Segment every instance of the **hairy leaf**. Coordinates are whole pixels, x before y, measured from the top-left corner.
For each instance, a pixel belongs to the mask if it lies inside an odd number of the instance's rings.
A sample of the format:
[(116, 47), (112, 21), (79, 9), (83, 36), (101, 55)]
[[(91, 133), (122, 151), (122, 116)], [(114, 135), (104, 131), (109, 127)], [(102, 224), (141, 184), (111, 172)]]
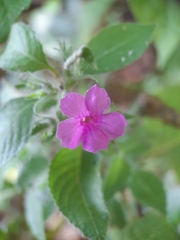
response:
[(25, 204), (25, 214), (26, 220), (33, 234), (36, 238), (38, 240), (45, 240), (44, 222), (43, 211), (43, 207), (41, 201), (41, 200), (39, 197), (39, 191), (36, 189), (29, 189), (25, 196), (25, 201), (24, 206)]
[(47, 97), (49, 96), (45, 96), (41, 98), (40, 101), (39, 100), (35, 106), (35, 112), (38, 113), (44, 112), (48, 110), (52, 107), (57, 104), (57, 99), (51, 96)]
[(32, 133), (32, 135), (34, 135), (42, 131), (43, 130), (47, 129), (49, 126), (49, 124), (47, 123), (39, 123), (33, 128)]
[(0, 57), (0, 67), (7, 70), (16, 71), (20, 70), (22, 72), (30, 71), (32, 72), (43, 69), (48, 69), (52, 70), (50, 66), (49, 66), (47, 62), (40, 43), (35, 36), (34, 32), (26, 25), (22, 23), (17, 23), (12, 26), (8, 42), (4, 51)]
[(6, 104), (0, 110), (0, 160), (0, 166), (1, 166), (6, 163), (21, 150), (24, 145), (27, 141), (31, 133), (33, 125), (33, 106), (36, 100), (32, 99), (18, 98), (19, 99), (14, 99), (10, 101)]
[(107, 223), (107, 213), (104, 204), (101, 191), (101, 185), (99, 176), (97, 172), (97, 162), (96, 155), (90, 153), (84, 152), (79, 148), (73, 151), (66, 149), (60, 150), (53, 160), (50, 168), (49, 177), (49, 185), (53, 196), (60, 210), (76, 227), (80, 229), (85, 236), (92, 240), (102, 240), (105, 238)]
[(22, 187), (22, 188), (26, 188), (34, 184), (37, 184), (37, 181), (40, 176), (41, 178), (41, 175), (44, 171), (48, 169), (48, 163), (47, 159), (40, 155), (36, 155), (29, 159), (22, 163), (24, 163), (24, 165), (19, 175), (18, 180), (18, 185)]
[(11, 24), (14, 23), (17, 18), (21, 13), (23, 10), (28, 8), (31, 2), (31, 0), (15, 0), (17, 1), (11, 0), (0, 0), (0, 33), (1, 31), (0, 38), (0, 44), (6, 38), (10, 29)]

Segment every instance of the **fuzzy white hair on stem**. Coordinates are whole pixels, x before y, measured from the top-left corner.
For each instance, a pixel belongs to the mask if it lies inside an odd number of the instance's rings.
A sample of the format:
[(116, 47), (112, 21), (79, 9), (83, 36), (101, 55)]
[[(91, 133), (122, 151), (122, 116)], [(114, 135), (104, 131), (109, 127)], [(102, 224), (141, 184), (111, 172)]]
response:
[(69, 71), (70, 67), (80, 58), (83, 52), (84, 46), (81, 47), (77, 50), (69, 57), (68, 57), (66, 61), (64, 62), (63, 67), (66, 71)]

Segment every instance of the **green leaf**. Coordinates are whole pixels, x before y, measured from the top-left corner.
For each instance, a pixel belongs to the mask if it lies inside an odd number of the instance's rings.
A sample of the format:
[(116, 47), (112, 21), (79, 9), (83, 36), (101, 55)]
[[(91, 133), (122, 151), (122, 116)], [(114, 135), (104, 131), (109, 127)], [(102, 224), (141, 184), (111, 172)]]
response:
[(67, 149), (60, 150), (53, 160), (50, 168), (49, 177), (49, 185), (53, 196), (60, 210), (75, 226), (81, 230), (83, 234), (91, 240), (104, 240), (106, 234), (107, 220), (107, 214), (102, 195), (101, 190), (101, 184), (99, 175), (97, 171), (97, 162), (96, 155), (82, 151), (79, 147), (78, 149), (72, 151)]
[(84, 46), (86, 47), (83, 47), (80, 61), (79, 66), (80, 71), (82, 71), (83, 73), (83, 71), (89, 64), (93, 66), (93, 63), (95, 66), (94, 57), (92, 52), (88, 47)]
[(105, 240), (120, 240), (120, 237), (121, 233), (120, 229), (116, 228), (108, 228), (107, 235)]
[(165, 69), (164, 70), (163, 78), (165, 78), (166, 82), (168, 82), (170, 86), (173, 83), (177, 84), (179, 87), (180, 73), (180, 50), (178, 46), (176, 49), (176, 50), (169, 60), (168, 64), (167, 64)]
[(35, 104), (35, 112), (38, 113), (44, 112), (48, 110), (52, 107), (56, 105), (57, 103), (57, 99), (53, 98), (55, 97), (49, 96), (50, 97), (44, 96), (42, 99)]
[(130, 172), (130, 168), (128, 164), (124, 161), (118, 157), (116, 157), (113, 161), (111, 165), (108, 170), (107, 174), (104, 181), (104, 195), (105, 199), (108, 199), (112, 197), (114, 193), (122, 189), (123, 188), (128, 177)]
[(138, 170), (133, 173), (129, 179), (129, 186), (133, 194), (137, 200), (138, 201), (146, 206), (149, 206), (158, 209), (163, 212), (165, 212), (166, 206), (166, 201), (165, 192), (163, 188), (163, 186), (160, 180), (150, 172), (140, 171)]
[(94, 56), (94, 59), (96, 64), (96, 68), (93, 68), (90, 66), (84, 70), (84, 73), (89, 74), (98, 74), (113, 71), (122, 68), (137, 59), (144, 51), (147, 47), (151, 38), (152, 33), (155, 26), (149, 25), (142, 25), (126, 23), (120, 23), (120, 24), (109, 26), (101, 30), (89, 43), (86, 47), (90, 48)]
[(120, 203), (117, 199), (113, 197), (114, 198), (112, 198), (107, 201), (106, 202), (107, 207), (109, 212), (110, 224), (111, 226), (115, 226), (121, 228), (126, 224), (126, 220), (124, 212), (122, 207)]
[(148, 214), (143, 218), (135, 221), (123, 229), (121, 236), (119, 239), (122, 240), (166, 240), (164, 239), (171, 240), (176, 240), (178, 239), (175, 233), (162, 215), (158, 214)]
[[(178, 85), (171, 86), (169, 85), (165, 87), (163, 87), (163, 89), (161, 91), (156, 94), (156, 96), (162, 100), (164, 104), (168, 105), (167, 106), (172, 108), (176, 110), (176, 111), (180, 113), (179, 103), (180, 101), (180, 96), (179, 91), (180, 93), (180, 86)], [(180, 63), (179, 66), (180, 68)]]
[(151, 23), (155, 21), (155, 22), (159, 19), (160, 21), (161, 17), (161, 14), (165, 14), (166, 8), (166, 2), (168, 1), (161, 0), (157, 1), (155, 0), (151, 0), (151, 2), (147, 1), (139, 0), (130, 0), (129, 3), (129, 5), (135, 16), (138, 20), (143, 22), (146, 23)]
[(178, 186), (175, 187), (170, 189), (168, 189), (167, 194), (167, 217), (168, 221), (173, 227), (177, 227), (180, 221), (180, 200), (179, 202), (180, 194), (180, 187)]
[(18, 185), (24, 188), (28, 187), (34, 184), (37, 184), (38, 180), (38, 179), (44, 171), (48, 169), (48, 164), (49, 166), (47, 159), (40, 155), (35, 155), (37, 156), (34, 156), (30, 159), (29, 159), (25, 162), (23, 167), (19, 175), (18, 180)]
[(36, 189), (29, 189), (25, 196), (25, 203), (24, 201), (25, 209), (25, 214), (26, 220), (34, 236), (37, 240), (45, 240), (44, 222), (43, 213), (43, 207), (41, 201), (40, 197), (39, 199), (39, 194), (40, 192)]
[[(93, 0), (89, 1), (83, 1), (82, 4), (81, 13), (80, 11), (82, 21), (79, 22), (79, 29), (81, 29), (81, 31), (79, 31), (78, 38), (78, 42), (80, 42), (80, 44), (83, 44), (89, 41), (89, 40), (92, 36), (92, 32), (97, 28), (97, 24), (101, 22), (102, 18), (106, 15), (107, 11), (111, 6), (114, 0), (102, 0), (100, 1)], [(93, 16), (92, 18), (92, 14), (93, 12)]]
[(18, 98), (19, 99), (14, 99), (10, 101), (6, 104), (0, 110), (0, 145), (0, 166), (1, 166), (6, 163), (21, 150), (24, 145), (27, 141), (31, 133), (33, 125), (33, 106), (36, 100), (32, 99)]
[(139, 0), (130, 0), (129, 5), (135, 17), (139, 22), (144, 23), (155, 23), (157, 26), (153, 38), (157, 50), (158, 58), (158, 65), (160, 68), (164, 68), (167, 62), (172, 55), (175, 50), (178, 46), (180, 38), (180, 13), (179, 15), (180, 8), (179, 4), (174, 1), (154, 0), (149, 1)]
[(94, 61), (94, 57), (91, 50), (87, 47), (85, 47), (87, 46), (83, 47), (82, 54), (81, 53), (81, 58), (85, 58), (83, 59), (88, 63), (92, 63)]
[[(178, 180), (180, 179), (180, 162), (178, 156), (180, 156), (180, 149), (179, 145), (180, 141), (180, 129), (174, 127), (170, 125), (164, 124), (158, 120), (146, 117), (144, 117), (140, 122), (136, 121), (134, 130), (128, 135), (130, 136), (124, 135), (125, 138), (123, 142), (121, 142), (121, 149), (125, 151), (126, 155), (126, 158), (131, 159), (132, 166), (135, 165), (143, 165), (144, 169), (155, 169), (156, 172), (160, 173), (161, 177), (165, 173), (171, 169), (177, 174)], [(178, 108), (178, 100), (179, 96), (178, 94), (178, 90), (173, 92), (170, 87), (171, 97), (167, 98), (166, 101), (169, 105), (173, 107)], [(176, 117), (172, 115), (172, 120), (177, 121)], [(160, 95), (161, 99), (165, 99), (165, 95)], [(165, 111), (161, 111), (160, 114), (164, 114)], [(175, 97), (176, 99), (177, 102), (175, 103)], [(171, 112), (168, 113), (171, 114)]]
[(23, 10), (27, 9), (29, 6), (31, 2), (31, 0), (15, 0), (17, 1), (11, 0), (0, 0), (0, 33), (1, 31), (0, 38), (0, 43), (4, 41), (7, 36), (10, 29), (10, 27), (16, 20)]
[(0, 239), (3, 240), (7, 240), (7, 234), (1, 231), (0, 232)]
[(123, 113), (123, 114), (126, 119), (126, 120), (131, 119), (136, 117), (136, 116), (131, 114)]
[(45, 69), (49, 69), (52, 70), (52, 69), (48, 64), (46, 60), (45, 56), (42, 50), (42, 47), (40, 43), (35, 36), (34, 32), (26, 25), (22, 23), (17, 23), (12, 26), (8, 42), (4, 51), (0, 57), (0, 67), (4, 69), (12, 71), (16, 71), (20, 70), (22, 72), (30, 71), (33, 72), (39, 70)]
[(52, 196), (50, 192), (50, 189), (47, 187), (46, 186), (44, 190), (43, 188), (41, 199), (42, 197), (43, 211), (43, 215), (45, 221), (53, 212), (56, 208), (54, 198), (53, 200)]
[(47, 129), (49, 126), (49, 124), (47, 123), (39, 123), (33, 128), (32, 133), (32, 135), (34, 135), (42, 131), (43, 130)]

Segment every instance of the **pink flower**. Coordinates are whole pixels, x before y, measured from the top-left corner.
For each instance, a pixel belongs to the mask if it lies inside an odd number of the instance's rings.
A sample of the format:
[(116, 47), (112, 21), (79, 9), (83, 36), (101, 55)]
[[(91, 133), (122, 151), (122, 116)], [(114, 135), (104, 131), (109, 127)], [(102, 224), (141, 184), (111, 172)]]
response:
[(105, 89), (99, 88), (96, 84), (87, 91), (84, 98), (81, 94), (75, 92), (67, 93), (65, 97), (60, 101), (60, 109), (64, 115), (68, 116), (69, 118), (59, 123), (57, 128), (56, 137), (61, 140), (61, 145), (66, 148), (73, 149), (77, 147), (81, 143), (84, 150), (95, 153), (100, 150), (106, 149), (110, 140), (112, 140), (123, 135), (125, 131), (126, 121), (123, 115), (116, 112), (114, 112), (103, 114), (109, 108), (110, 104), (110, 99)]

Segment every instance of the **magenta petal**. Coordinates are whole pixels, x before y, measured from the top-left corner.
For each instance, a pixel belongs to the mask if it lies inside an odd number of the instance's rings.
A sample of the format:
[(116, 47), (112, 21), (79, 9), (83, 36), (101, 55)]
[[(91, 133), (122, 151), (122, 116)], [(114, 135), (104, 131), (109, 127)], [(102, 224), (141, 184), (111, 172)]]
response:
[(110, 99), (107, 93), (104, 88), (100, 88), (96, 85), (94, 85), (87, 91), (85, 97), (85, 101), (87, 108), (89, 111), (91, 115), (100, 115), (104, 113), (104, 111), (108, 109), (110, 105)]
[(90, 125), (84, 128), (82, 143), (82, 148), (87, 151), (90, 152), (96, 153), (97, 151), (106, 149), (108, 145), (109, 141), (107, 137), (101, 130), (97, 128), (93, 125)]
[(75, 148), (81, 143), (82, 139), (82, 134), (83, 128), (81, 125), (79, 120), (75, 119), (66, 119), (58, 124), (57, 128), (56, 137), (59, 139), (61, 139), (61, 145), (66, 148), (73, 149)]
[(82, 118), (87, 115), (88, 115), (88, 111), (85, 104), (85, 100), (83, 96), (81, 94), (74, 92), (70, 93), (67, 93), (65, 97), (61, 99), (60, 104), (60, 109), (64, 115), (65, 115), (72, 118)]
[(98, 122), (97, 125), (107, 136), (110, 139), (108, 140), (112, 140), (123, 135), (125, 131), (126, 121), (124, 115), (120, 114), (116, 112), (112, 112), (112, 113), (105, 114), (100, 117)]

